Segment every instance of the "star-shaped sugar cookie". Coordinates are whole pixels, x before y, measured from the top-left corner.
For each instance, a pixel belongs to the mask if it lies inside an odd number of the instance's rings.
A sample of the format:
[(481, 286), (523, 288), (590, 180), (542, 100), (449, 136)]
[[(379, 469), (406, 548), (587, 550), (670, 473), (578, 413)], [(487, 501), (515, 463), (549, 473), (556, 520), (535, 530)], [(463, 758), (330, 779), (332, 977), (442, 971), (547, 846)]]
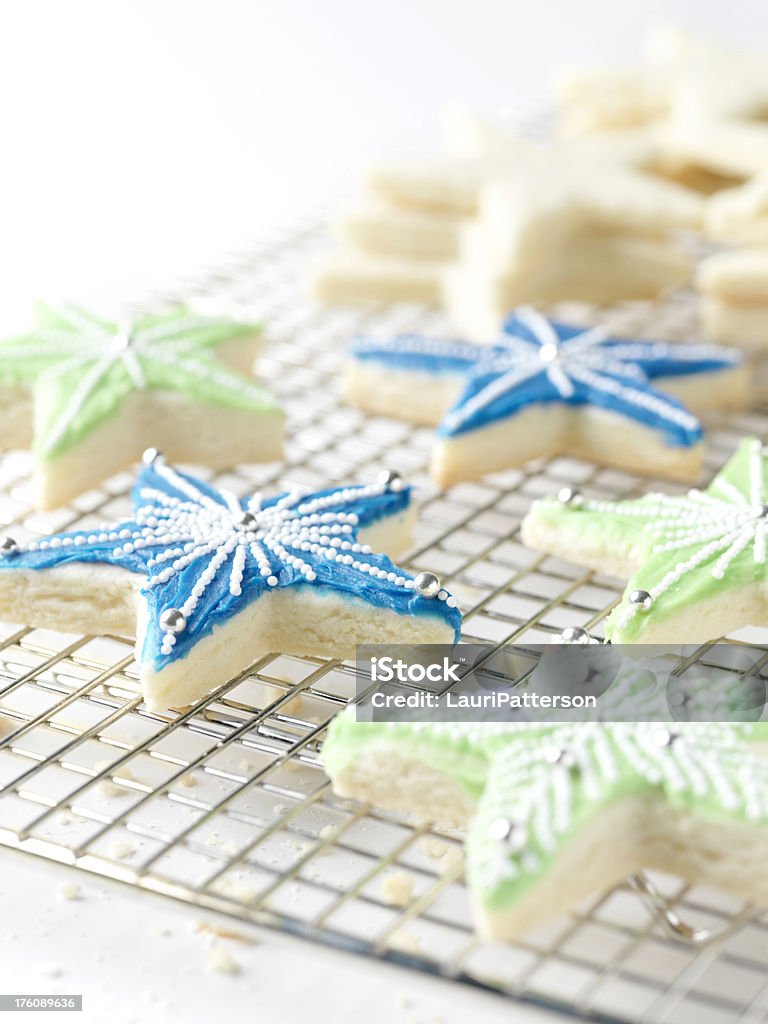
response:
[(663, 719), (634, 723), (577, 722), (560, 724), (399, 722), (381, 723), (357, 722), (352, 708), (332, 721), (322, 756), (337, 793), (414, 814), (423, 819), (467, 828), (467, 874), (478, 928), (485, 938), (508, 940), (649, 867), (676, 874), (692, 882), (715, 885), (743, 897), (768, 903), (768, 887), (762, 865), (768, 852), (768, 763), (753, 744), (766, 738), (765, 724), (668, 722)]
[(754, 740), (765, 741), (765, 726), (716, 723), (573, 723), (550, 730), (532, 726), (499, 751), (493, 762), (467, 841), (467, 866), (480, 932), (490, 938), (516, 936), (550, 915), (571, 909), (645, 868), (682, 876), (688, 882), (713, 885), (762, 904), (768, 903), (768, 885), (760, 865), (768, 851), (768, 761), (755, 749)]
[(509, 310), (522, 303), (575, 300), (602, 304), (618, 299), (648, 298), (689, 280), (691, 260), (671, 235), (675, 230), (697, 228), (702, 220), (703, 199), (691, 190), (622, 161), (610, 161), (590, 153), (542, 150), (538, 157), (486, 182), (481, 189), (476, 220), (464, 230), (459, 263), (446, 272), (444, 290), (446, 308), (459, 329), (474, 340), (492, 340)]
[(0, 614), (4, 619), (73, 632), (134, 634), (145, 702), (153, 711), (186, 705), (245, 670), (255, 659), (274, 651), (318, 657), (351, 657), (359, 643), (454, 643), (462, 620), (455, 601), (431, 572), (412, 577), (372, 547), (397, 554), (408, 546), (414, 513), (410, 490), (395, 473), (384, 473), (378, 482), (311, 493), (296, 491), (263, 500), (259, 493), (242, 500), (170, 467), (156, 452), (150, 452), (134, 489), (134, 518), (88, 531), (59, 534), (23, 545), (6, 536), (0, 545)]
[(41, 307), (38, 326), (25, 335), (0, 342), (0, 383), (2, 443), (5, 448), (32, 446), (35, 456), (36, 501), (43, 509), (58, 506), (139, 458), (150, 444), (161, 444), (175, 460), (222, 467), (241, 462), (263, 462), (281, 457), (283, 416), (271, 395), (248, 375), (258, 339), (258, 328), (251, 325), (197, 316), (181, 311), (114, 324), (68, 305), (56, 310)]
[(765, 557), (768, 532), (768, 496), (765, 449), (757, 439), (744, 439), (735, 454), (705, 491), (693, 490), (678, 496), (650, 493), (641, 498), (614, 502), (585, 499), (568, 488), (559, 497), (535, 502), (522, 524), (522, 539), (529, 546), (588, 566), (600, 572), (630, 579), (622, 599), (606, 621), (605, 636), (615, 643), (698, 643), (712, 641), (748, 625), (764, 625), (768, 606), (768, 564)]
[(521, 308), (508, 320), (495, 345), (485, 346), (410, 336), (382, 340), (363, 338), (352, 345), (346, 365), (345, 388), (347, 398), (369, 411), (440, 426), (432, 458), (432, 472), (441, 487), (521, 464), (533, 458), (568, 453), (628, 469), (684, 479), (694, 478), (700, 469), (703, 437), (699, 421), (676, 396), (698, 409), (744, 405), (748, 388), (747, 373), (738, 351), (710, 345), (680, 345), (610, 338), (601, 328), (581, 329), (552, 321), (530, 308)]
[(765, 120), (768, 109), (768, 51), (713, 48), (701, 59), (689, 62), (675, 79), (670, 98), (670, 122), (666, 131), (667, 144), (671, 153), (683, 160), (738, 181), (764, 171), (768, 165), (768, 125)]

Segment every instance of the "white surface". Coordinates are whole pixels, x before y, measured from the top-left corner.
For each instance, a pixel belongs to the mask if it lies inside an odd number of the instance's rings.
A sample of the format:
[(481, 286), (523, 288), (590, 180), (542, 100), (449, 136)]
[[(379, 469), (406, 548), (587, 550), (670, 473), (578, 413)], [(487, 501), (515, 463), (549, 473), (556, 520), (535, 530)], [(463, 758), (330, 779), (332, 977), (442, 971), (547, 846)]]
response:
[[(0, 887), (0, 944), (0, 993), (82, 994), (84, 1011), (62, 1019), (79, 1024), (163, 1024), (175, 1021), (191, 1024), (252, 1020), (261, 1024), (361, 1024), (497, 1024), (514, 1016), (516, 1024), (563, 1020), (532, 1008), (518, 1008), (497, 996), (463, 986), (440, 981), (389, 965), (381, 965), (265, 931), (246, 933), (257, 938), (256, 944), (215, 938), (196, 927), (202, 922), (217, 923), (211, 914), (186, 910), (172, 902), (148, 895), (132, 894), (117, 886), (89, 878), (79, 881), (70, 870), (33, 864), (20, 866), (17, 856), (8, 856)], [(236, 976), (213, 973), (206, 967), (213, 944), (223, 945), (241, 970)], [(30, 1012), (6, 1014), (8, 1019), (30, 1024), (50, 1024), (63, 1018), (52, 1013)], [(74, 880), (79, 883), (80, 899), (64, 900), (59, 889)]]
[[(0, 7), (0, 182), (0, 324), (18, 320), (31, 296), (131, 295), (305, 209), (355, 178), (362, 164), (377, 154), (433, 146), (439, 110), (447, 100), (465, 101), (491, 112), (519, 106), (547, 94), (551, 73), (565, 63), (627, 59), (648, 19), (666, 16), (743, 41), (768, 40), (768, 7), (763, 0), (623, 0), (536, 0), (393, 0), (377, 5), (351, 0), (260, 2), (249, 0), (9, 0)], [(87, 1010), (77, 1021), (226, 1021), (248, 1017), (263, 1022), (475, 1022), (541, 1019), (492, 996), (272, 936), (254, 948), (230, 944), (244, 972), (236, 979), (206, 973), (207, 942), (189, 928), (194, 916), (169, 904), (151, 903), (85, 880), (82, 900), (67, 903), (56, 896), (63, 875), (53, 867), (27, 866), (0, 853), (0, 991), (83, 992)], [(26, 1014), (21, 1021), (51, 1020), (50, 1015)], [(45, 966), (61, 970), (60, 978), (43, 977)]]
[(741, 42), (768, 41), (768, 6), (761, 0), (725, 4), (720, 0), (536, 0), (394, 0), (378, 5), (351, 0), (143, 0), (8, 0), (0, 6), (0, 182), (0, 321), (18, 316), (30, 295), (75, 297), (104, 291), (131, 296), (152, 280), (194, 265), (220, 249), (303, 210), (341, 184), (348, 184), (373, 155), (400, 149), (420, 150), (434, 145), (439, 111), (447, 101), (464, 101), (490, 112), (519, 107), (548, 94), (552, 73), (566, 64), (626, 60), (636, 54), (643, 27), (664, 17)]

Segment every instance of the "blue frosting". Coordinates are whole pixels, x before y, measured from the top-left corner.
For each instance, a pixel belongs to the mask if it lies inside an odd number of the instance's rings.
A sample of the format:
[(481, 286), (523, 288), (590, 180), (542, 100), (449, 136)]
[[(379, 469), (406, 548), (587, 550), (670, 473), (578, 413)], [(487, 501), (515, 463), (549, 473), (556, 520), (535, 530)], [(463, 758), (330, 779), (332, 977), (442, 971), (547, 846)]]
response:
[(401, 369), (432, 374), (464, 374), (471, 370), (483, 349), (470, 343), (458, 341), (444, 341), (412, 335), (403, 335), (388, 339), (359, 338), (353, 341), (349, 348), (349, 353), (356, 361), (383, 364), (395, 369)]
[[(661, 394), (643, 386), (642, 391), (658, 400), (658, 405), (652, 408), (641, 406), (627, 400), (621, 401), (615, 393), (574, 380), (571, 396), (564, 397), (545, 373), (540, 373), (523, 383), (503, 392), (499, 397), (456, 423), (451, 419), (452, 414), (462, 413), (468, 401), (497, 379), (499, 374), (479, 373), (472, 376), (461, 396), (438, 427), (438, 435), (445, 437), (457, 436), (507, 419), (535, 404), (560, 403), (598, 407), (621, 413), (628, 418), (660, 431), (669, 445), (690, 446), (702, 441), (703, 431), (697, 419), (675, 398)], [(627, 389), (626, 394), (635, 394), (638, 389), (638, 380), (611, 374), (611, 380)]]
[[(358, 549), (357, 532), (381, 520), (404, 512), (411, 503), (411, 488), (395, 490), (379, 485), (329, 489), (308, 494), (278, 495), (259, 502), (247, 499), (241, 502), (202, 481), (159, 463), (142, 469), (133, 491), (134, 518), (95, 530), (64, 533), (45, 538), (0, 559), (0, 570), (52, 569), (71, 563), (108, 563), (148, 578), (142, 591), (150, 613), (141, 657), (157, 670), (188, 653), (201, 638), (273, 588), (294, 587), (302, 591), (329, 591), (401, 614), (439, 617), (450, 626), (458, 640), (462, 617), (444, 590), (441, 598), (424, 598), (402, 583), (412, 578), (385, 556)], [(170, 648), (159, 618), (166, 609), (183, 609), (206, 570), (231, 538), (246, 538), (240, 546), (243, 556), (238, 594), (231, 587), (237, 543), (218, 564)], [(282, 538), (282, 554), (268, 549), (258, 541), (259, 532), (243, 533), (236, 514), (275, 510), (280, 505), (280, 519), (289, 529), (300, 517), (309, 534)], [(332, 561), (325, 553), (330, 543), (356, 544), (358, 551), (339, 549)], [(367, 566), (365, 570), (343, 563), (345, 557)], [(171, 570), (185, 554), (187, 563)], [(265, 572), (275, 578), (274, 586), (267, 581)], [(381, 574), (393, 574), (398, 583)], [(163, 580), (163, 569), (171, 575)], [(312, 543), (318, 550), (307, 550)]]
[(688, 345), (628, 339), (609, 338), (586, 329), (549, 320), (529, 309), (520, 309), (506, 321), (499, 341), (489, 347), (408, 335), (386, 340), (360, 339), (351, 346), (350, 356), (358, 361), (371, 361), (392, 369), (439, 375), (452, 374), (465, 378), (465, 388), (438, 428), (441, 437), (457, 436), (502, 421), (535, 404), (560, 403), (601, 407), (659, 431), (668, 445), (688, 447), (698, 443), (704, 434), (697, 419), (676, 399), (657, 391), (650, 383), (653, 379), (723, 371), (741, 363), (741, 355), (735, 350), (712, 345)]

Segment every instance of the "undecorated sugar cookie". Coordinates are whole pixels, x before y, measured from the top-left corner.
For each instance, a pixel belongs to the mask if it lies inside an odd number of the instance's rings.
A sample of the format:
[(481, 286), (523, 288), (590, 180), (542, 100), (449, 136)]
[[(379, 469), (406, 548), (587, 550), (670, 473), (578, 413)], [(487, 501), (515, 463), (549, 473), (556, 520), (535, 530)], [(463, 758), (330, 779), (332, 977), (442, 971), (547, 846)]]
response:
[(690, 259), (671, 234), (676, 229), (697, 228), (701, 222), (703, 202), (695, 192), (618, 160), (610, 161), (605, 154), (555, 151), (540, 153), (538, 160), (525, 162), (519, 170), (486, 182), (480, 193), (477, 219), (463, 232), (461, 258), (444, 276), (444, 295), (447, 312), (465, 335), (481, 342), (493, 337), (510, 310), (522, 303), (576, 300), (602, 304), (618, 299), (653, 298), (666, 288), (685, 283), (691, 274)]
[(386, 472), (377, 483), (309, 493), (296, 491), (263, 500), (258, 493), (244, 500), (173, 469), (155, 452), (150, 452), (134, 489), (134, 518), (92, 531), (60, 534), (22, 545), (5, 536), (0, 547), (0, 614), (4, 619), (71, 632), (137, 634), (136, 654), (147, 707), (156, 711), (188, 704), (247, 669), (256, 658), (272, 652), (340, 658), (352, 656), (361, 643), (454, 643), (462, 620), (455, 601), (431, 572), (412, 577), (372, 548), (398, 553), (408, 547), (414, 513), (410, 490), (396, 473)]
[(650, 493), (640, 498), (614, 502), (586, 499), (568, 487), (557, 498), (537, 500), (522, 523), (522, 539), (529, 547), (588, 566), (598, 572), (630, 578), (624, 596), (605, 622), (605, 636), (614, 643), (685, 644), (709, 642), (748, 625), (764, 625), (768, 608), (768, 565), (765, 558), (768, 533), (768, 491), (766, 487), (766, 451), (759, 440), (747, 438), (705, 491), (693, 490), (678, 496)]
[(253, 325), (195, 316), (183, 310), (115, 325), (70, 305), (57, 309), (40, 308), (39, 325), (24, 336), (0, 342), (0, 420), (3, 448), (32, 447), (35, 455), (35, 495), (38, 506), (46, 509), (59, 506), (140, 458), (142, 451), (151, 444), (162, 444), (171, 458), (221, 468), (238, 463), (272, 461), (282, 454), (283, 414), (269, 393), (246, 374), (252, 364), (259, 330)]
[(691, 411), (742, 406), (747, 400), (748, 379), (738, 351), (707, 345), (685, 345), (609, 338), (601, 328), (582, 329), (551, 321), (531, 309), (521, 308), (509, 319), (496, 345), (484, 346), (410, 336), (382, 340), (362, 338), (351, 347), (345, 373), (346, 398), (372, 413), (395, 415), (422, 424), (440, 424), (432, 458), (432, 473), (441, 487), (521, 464), (533, 458), (567, 453), (632, 470), (692, 480), (699, 471), (703, 447), (701, 426)]
[(743, 186), (723, 190), (706, 200), (704, 220), (705, 233), (711, 238), (719, 242), (740, 245), (768, 245), (768, 172), (756, 176)]
[(739, 250), (717, 253), (707, 258), (699, 265), (696, 282), (701, 295), (701, 318), (704, 334), (715, 341), (730, 342), (749, 352), (757, 354), (768, 352), (768, 248)]

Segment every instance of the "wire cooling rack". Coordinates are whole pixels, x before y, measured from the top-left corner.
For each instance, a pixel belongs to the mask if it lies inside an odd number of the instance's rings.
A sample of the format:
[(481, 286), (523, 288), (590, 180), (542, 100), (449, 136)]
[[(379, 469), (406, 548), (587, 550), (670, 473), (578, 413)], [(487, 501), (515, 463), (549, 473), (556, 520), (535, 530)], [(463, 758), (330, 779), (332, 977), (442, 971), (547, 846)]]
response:
[[(334, 797), (318, 758), (325, 727), (356, 690), (353, 665), (277, 654), (264, 657), (194, 708), (155, 715), (142, 706), (130, 639), (72, 636), (8, 625), (0, 630), (0, 844), (229, 915), (494, 990), (596, 1020), (749, 1024), (768, 1018), (768, 917), (734, 899), (657, 874), (651, 878), (666, 919), (628, 883), (514, 944), (481, 944), (473, 935), (462, 873), (462, 838)], [(285, 465), (236, 467), (216, 479), (236, 492), (369, 479), (382, 467), (398, 468), (419, 486), (423, 505), (408, 566), (438, 572), (461, 600), (467, 639), (501, 644), (547, 641), (566, 626), (585, 626), (596, 632), (621, 591), (620, 582), (526, 550), (519, 541), (518, 526), (531, 500), (574, 482), (589, 496), (613, 498), (661, 484), (568, 458), (557, 458), (436, 493), (425, 471), (431, 440), (430, 431), (349, 408), (340, 401), (338, 379), (344, 345), (355, 332), (446, 331), (438, 314), (414, 308), (321, 311), (300, 295), (309, 265), (325, 244), (322, 228), (310, 223), (161, 298), (263, 319), (269, 339), (259, 370), (286, 405), (291, 426)], [(0, 520), (20, 536), (91, 524), (126, 513), (131, 476), (122, 473), (57, 513), (41, 515), (30, 509), (29, 459), (15, 452), (0, 460)], [(682, 338), (693, 332), (691, 296), (679, 295), (659, 305), (623, 304), (600, 317), (619, 334)], [(715, 427), (705, 474), (711, 475), (747, 431), (768, 439), (768, 415), (756, 411)], [(697, 945), (695, 929), (725, 932), (717, 941)], [(765, 636), (756, 630), (737, 637), (736, 644), (759, 645)], [(571, 306), (560, 313), (587, 322), (592, 311)], [(678, 938), (668, 926), (679, 917)]]

